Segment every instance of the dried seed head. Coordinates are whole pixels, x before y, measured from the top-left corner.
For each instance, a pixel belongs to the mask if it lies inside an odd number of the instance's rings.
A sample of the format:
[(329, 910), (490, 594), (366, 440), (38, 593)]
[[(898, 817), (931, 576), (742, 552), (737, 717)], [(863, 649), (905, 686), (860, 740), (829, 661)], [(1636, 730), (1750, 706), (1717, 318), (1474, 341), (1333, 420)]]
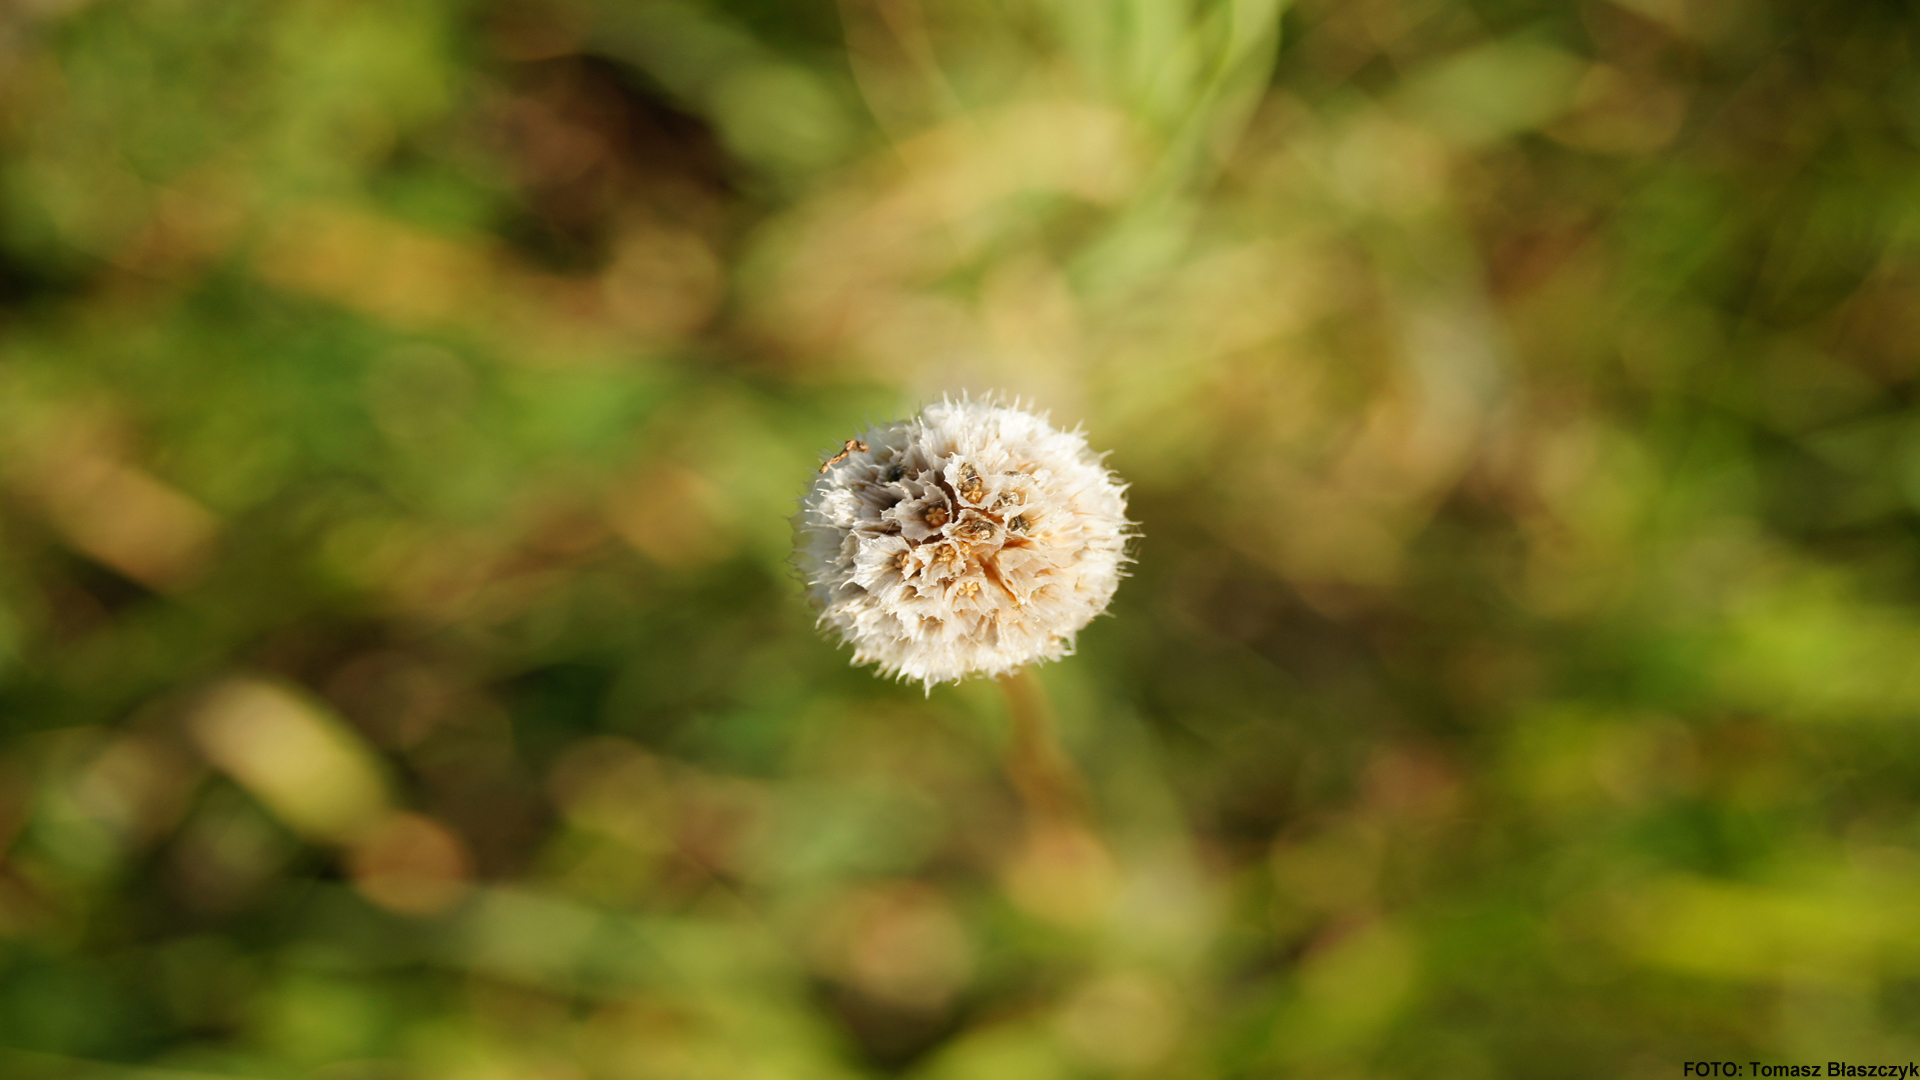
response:
[(1077, 433), (1064, 433), (1024, 410), (979, 401), (941, 401), (911, 419), (877, 427), (845, 445), (850, 449), (811, 485), (797, 521), (798, 559), (823, 623), (856, 647), (855, 663), (878, 663), (883, 671), (931, 684), (977, 674), (996, 675), (1071, 652), (1075, 633), (1106, 608), (1121, 576), (1130, 525), (1125, 518), (1124, 489)]

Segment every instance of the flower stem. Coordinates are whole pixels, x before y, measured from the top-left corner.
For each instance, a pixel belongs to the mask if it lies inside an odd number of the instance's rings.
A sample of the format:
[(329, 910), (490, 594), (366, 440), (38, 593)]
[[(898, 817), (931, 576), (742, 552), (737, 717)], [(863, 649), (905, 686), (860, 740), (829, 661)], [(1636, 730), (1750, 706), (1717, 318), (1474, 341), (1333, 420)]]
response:
[(1043, 686), (1029, 668), (1023, 667), (997, 680), (1006, 699), (1012, 728), (1005, 766), (1033, 827), (1040, 830), (1065, 826), (1084, 828), (1090, 824), (1084, 781), (1058, 741), (1053, 714)]
[(1034, 914), (1062, 924), (1083, 926), (1098, 918), (1111, 898), (1117, 878), (1114, 862), (1094, 825), (1086, 783), (1059, 743), (1045, 691), (1030, 669), (1022, 668), (998, 681), (1007, 702), (1012, 728), (1004, 767), (1021, 801), (1025, 817), (1024, 838), (1009, 854), (1005, 880), (1014, 901)]

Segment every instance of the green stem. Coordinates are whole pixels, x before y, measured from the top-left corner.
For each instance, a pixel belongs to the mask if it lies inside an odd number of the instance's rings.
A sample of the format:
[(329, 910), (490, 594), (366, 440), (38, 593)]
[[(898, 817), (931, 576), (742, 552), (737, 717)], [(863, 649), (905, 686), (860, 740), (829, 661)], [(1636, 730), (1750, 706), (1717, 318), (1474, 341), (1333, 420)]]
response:
[(997, 681), (1007, 701), (1012, 728), (1005, 767), (1035, 829), (1064, 826), (1086, 827), (1090, 822), (1084, 781), (1057, 739), (1053, 715), (1044, 688), (1030, 668), (1021, 668)]

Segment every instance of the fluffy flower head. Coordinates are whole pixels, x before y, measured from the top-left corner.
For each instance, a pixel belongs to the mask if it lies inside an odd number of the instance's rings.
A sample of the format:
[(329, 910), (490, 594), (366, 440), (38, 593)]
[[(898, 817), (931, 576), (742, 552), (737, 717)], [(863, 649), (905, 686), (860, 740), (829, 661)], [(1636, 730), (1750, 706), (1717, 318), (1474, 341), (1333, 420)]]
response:
[(932, 684), (976, 674), (1002, 675), (1030, 662), (1060, 658), (1072, 651), (1075, 634), (1107, 607), (1121, 575), (1129, 527), (1122, 488), (1078, 432), (1062, 432), (1026, 410), (978, 401), (941, 401), (912, 418), (870, 429), (828, 461), (802, 501), (797, 558), (823, 622), (856, 648), (854, 663), (878, 663), (883, 672)]

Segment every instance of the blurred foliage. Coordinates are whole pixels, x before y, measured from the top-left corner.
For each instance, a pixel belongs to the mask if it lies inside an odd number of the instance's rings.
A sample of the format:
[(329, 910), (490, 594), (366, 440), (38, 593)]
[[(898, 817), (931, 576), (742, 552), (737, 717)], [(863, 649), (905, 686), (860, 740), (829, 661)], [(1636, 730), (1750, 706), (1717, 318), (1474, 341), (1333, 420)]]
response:
[[(15, 0), (0, 7), (0, 1047), (6, 1077), (393, 1080), (1491, 1076), (1672, 1077), (1682, 1061), (1920, 1057), (1920, 352), (1920, 83), (1906, 4), (1767, 0), (1118, 0), (840, 0)], [(1110, 449), (1142, 527), (1134, 576), (1073, 659), (1041, 671), (1096, 825), (1064, 841), (1034, 831), (1004, 764), (1008, 708), (991, 683), (922, 692), (875, 679), (814, 634), (787, 562), (792, 505), (820, 458), (861, 425), (961, 389), (1023, 395)]]

